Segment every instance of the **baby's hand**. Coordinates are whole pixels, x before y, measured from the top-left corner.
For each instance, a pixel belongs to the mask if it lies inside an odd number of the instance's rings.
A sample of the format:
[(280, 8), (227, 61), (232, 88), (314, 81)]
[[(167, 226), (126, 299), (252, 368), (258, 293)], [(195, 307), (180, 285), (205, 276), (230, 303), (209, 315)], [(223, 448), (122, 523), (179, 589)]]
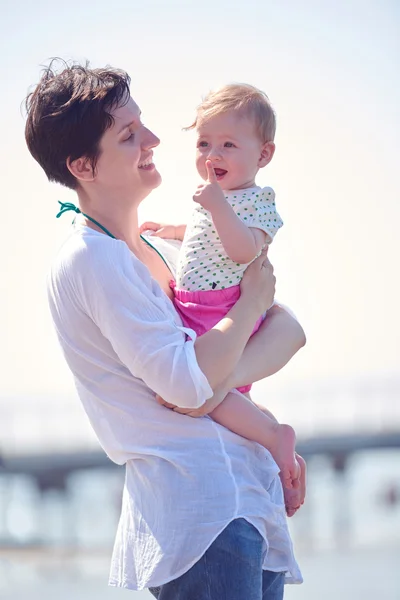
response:
[(226, 200), (223, 192), (217, 180), (211, 161), (207, 159), (206, 163), (207, 173), (207, 181), (204, 183), (199, 185), (197, 190), (193, 197), (193, 200), (198, 203), (204, 208), (212, 213), (217, 208), (223, 204)]
[(153, 235), (165, 239), (173, 239), (183, 241), (184, 233), (185, 235), (186, 225), (172, 225), (160, 223), (150, 222), (145, 222), (140, 226), (139, 231), (141, 235), (144, 232), (149, 230), (153, 232)]

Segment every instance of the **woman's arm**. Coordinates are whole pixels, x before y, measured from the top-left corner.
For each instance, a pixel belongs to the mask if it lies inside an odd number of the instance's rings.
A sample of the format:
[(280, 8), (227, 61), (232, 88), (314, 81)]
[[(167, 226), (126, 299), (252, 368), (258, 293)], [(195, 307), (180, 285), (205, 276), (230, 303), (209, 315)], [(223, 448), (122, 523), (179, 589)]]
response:
[(193, 408), (200, 407), (206, 399), (211, 397), (215, 388), (224, 381), (236, 365), (251, 334), (255, 321), (273, 300), (275, 283), (272, 267), (265, 255), (260, 256), (246, 271), (241, 284), (242, 293), (240, 299), (224, 319), (217, 324), (213, 329), (194, 341), (186, 339), (185, 329), (177, 324), (163, 297), (152, 292), (154, 283), (148, 270), (139, 260), (132, 260), (132, 256), (126, 246), (117, 241), (105, 244), (102, 236), (95, 239), (76, 256), (70, 270), (75, 279), (68, 289), (73, 291), (72, 301), (92, 319), (126, 368), (136, 377), (143, 380), (148, 387), (168, 401), (183, 407)]
[(254, 316), (260, 313), (261, 304), (267, 308), (269, 300), (273, 298), (275, 283), (272, 266), (266, 257), (267, 249), (246, 269), (240, 285), (242, 295), (226, 316), (209, 331), (197, 338), (194, 345), (197, 361), (201, 370), (206, 376), (213, 390), (225, 383), (230, 374), (235, 370), (251, 334), (256, 320)]
[[(214, 388), (214, 395), (210, 398), (199, 408), (194, 410), (176, 409), (176, 411), (195, 417), (203, 416), (211, 413), (224, 399), (226, 395), (231, 389), (246, 385), (272, 375), (284, 367), (287, 363), (306, 342), (304, 331), (296, 319), (280, 306), (274, 305), (269, 311), (259, 330), (252, 336), (246, 346), (242, 355), (233, 371), (229, 374), (224, 382)], [(243, 403), (243, 410), (251, 416), (255, 412), (250, 410), (247, 399), (239, 395), (236, 400), (237, 404)], [(276, 420), (271, 413), (262, 407), (257, 407), (269, 417)]]

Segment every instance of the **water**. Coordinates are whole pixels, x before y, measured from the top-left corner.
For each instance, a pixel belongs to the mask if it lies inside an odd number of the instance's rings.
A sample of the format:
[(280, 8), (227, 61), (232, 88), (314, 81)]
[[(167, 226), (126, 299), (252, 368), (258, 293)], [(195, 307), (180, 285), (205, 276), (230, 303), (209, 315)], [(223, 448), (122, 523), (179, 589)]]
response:
[[(346, 478), (339, 483), (326, 460), (311, 460), (307, 503), (290, 523), (297, 555), (305, 580), (303, 586), (287, 586), (285, 598), (291, 600), (338, 600), (400, 600), (400, 506), (392, 492), (400, 489), (400, 451), (383, 451), (356, 455), (350, 463)], [(118, 516), (123, 472), (98, 471), (75, 473), (68, 482), (68, 502), (60, 492), (52, 492), (42, 498), (28, 477), (0, 478), (0, 501), (3, 508), (0, 536), (10, 535), (22, 545), (41, 537), (48, 549), (0, 551), (0, 596), (2, 600), (44, 600), (56, 598), (60, 600), (103, 600), (128, 597), (128, 591), (106, 587), (112, 543)], [(147, 592), (136, 593), (138, 600), (152, 598)]]
[[(399, 552), (389, 547), (383, 548), (378, 547), (355, 551), (346, 550), (340, 553), (328, 551), (309, 556), (300, 557), (306, 582), (300, 586), (286, 586), (285, 600), (346, 600), (400, 600), (400, 582), (398, 574)], [(149, 600), (153, 597), (146, 591), (133, 594), (129, 591), (115, 588), (108, 588), (106, 584), (106, 575), (109, 561), (105, 558), (65, 560), (53, 565), (36, 560), (35, 567), (28, 561), (22, 565), (20, 560), (6, 565), (0, 561), (0, 597), (4, 600), (89, 600), (127, 600), (131, 597), (140, 600)]]
[[(400, 451), (361, 452), (350, 459), (344, 477), (339, 479), (326, 459), (316, 458), (309, 462), (309, 483), (306, 504), (290, 523), (296, 554), (306, 582), (301, 586), (286, 586), (285, 600), (400, 600)], [(118, 519), (124, 470), (76, 472), (68, 480), (66, 494), (53, 490), (42, 496), (29, 477), (0, 475), (0, 540), (11, 539), (20, 549), (0, 548), (0, 600), (107, 600), (130, 597), (128, 591), (106, 587), (112, 545)], [(397, 379), (384, 387), (383, 383), (347, 393), (333, 389), (295, 390), (292, 397), (272, 395), (277, 405), (268, 406), (283, 419), (293, 423), (300, 434), (307, 435), (324, 432), (400, 429), (399, 383)], [(0, 401), (0, 439), (7, 452), (32, 452), (98, 447), (78, 400), (36, 397)], [(139, 600), (150, 600), (150, 594), (142, 592), (133, 596)], [(30, 549), (30, 544), (41, 541), (43, 548)], [(255, 386), (255, 395), (263, 390)]]

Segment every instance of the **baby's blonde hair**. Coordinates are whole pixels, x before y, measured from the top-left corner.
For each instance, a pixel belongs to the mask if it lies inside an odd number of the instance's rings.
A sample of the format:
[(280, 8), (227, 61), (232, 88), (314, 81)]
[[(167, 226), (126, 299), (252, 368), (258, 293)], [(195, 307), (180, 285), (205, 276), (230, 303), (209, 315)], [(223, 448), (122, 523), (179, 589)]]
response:
[(204, 122), (217, 115), (223, 113), (230, 111), (235, 111), (241, 116), (248, 116), (253, 119), (256, 127), (256, 131), (263, 143), (274, 140), (276, 129), (276, 116), (274, 111), (266, 94), (257, 88), (248, 84), (233, 83), (224, 86), (214, 91), (209, 92), (197, 108), (197, 112), (195, 120), (190, 126), (184, 129), (188, 130), (196, 128), (200, 122)]

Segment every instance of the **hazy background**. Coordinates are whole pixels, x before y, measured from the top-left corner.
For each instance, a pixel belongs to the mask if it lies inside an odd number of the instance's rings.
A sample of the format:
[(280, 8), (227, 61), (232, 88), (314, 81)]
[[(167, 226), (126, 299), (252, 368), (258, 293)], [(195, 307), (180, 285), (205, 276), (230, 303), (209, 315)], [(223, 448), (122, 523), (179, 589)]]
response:
[[(162, 139), (154, 158), (164, 182), (141, 207), (141, 219), (157, 219), (173, 222), (183, 222), (191, 209), (191, 198), (199, 179), (194, 167), (194, 135), (180, 131), (193, 120), (195, 107), (211, 88), (232, 81), (252, 83), (267, 92), (277, 113), (276, 155), (270, 166), (260, 172), (258, 184), (274, 186), (278, 209), (285, 222), (269, 253), (277, 274), (279, 298), (293, 308), (307, 332), (308, 345), (279, 375), (254, 387), (255, 396), (266, 401), (280, 418), (290, 419), (303, 434), (399, 425), (399, 388), (400, 302), (398, 233), (400, 220), (399, 149), (400, 129), (400, 4), (396, 1), (274, 1), (270, 0), (179, 2), (175, 0), (138, 2), (133, 0), (56, 3), (0, 0), (1, 101), (0, 124), (0, 163), (2, 186), (1, 234), (0, 357), (0, 452), (14, 452), (94, 442), (76, 400), (72, 381), (57, 345), (47, 307), (45, 279), (49, 264), (71, 225), (71, 213), (56, 221), (57, 200), (75, 201), (72, 192), (50, 184), (25, 147), (23, 100), (32, 85), (40, 79), (40, 67), (54, 56), (77, 60), (89, 59), (94, 67), (109, 65), (127, 70), (132, 78), (131, 93), (143, 111), (143, 121)], [(344, 554), (317, 565), (306, 552), (309, 584), (288, 593), (289, 598), (317, 598), (326, 593), (321, 574)], [(400, 480), (398, 453), (389, 460), (376, 456), (373, 478), (367, 458), (354, 477), (365, 478), (365, 472), (376, 483), (379, 472)], [(394, 551), (370, 556), (371, 568), (393, 573), (390, 560), (399, 555), (400, 542), (397, 536)], [(12, 496), (11, 506), (21, 506), (14, 521), (21, 522), (27, 494), (26, 488)], [(370, 563), (352, 554), (337, 571), (351, 564), (353, 573)], [(96, 598), (102, 593), (109, 555), (99, 569)], [(41, 577), (32, 580), (31, 591), (43, 594)], [(103, 542), (108, 548), (112, 541), (114, 518)], [(13, 532), (24, 541), (29, 525)], [(378, 515), (371, 505), (381, 531), (383, 515)], [(83, 583), (74, 590), (74, 599), (85, 588)], [(393, 519), (386, 528), (393, 532)]]

